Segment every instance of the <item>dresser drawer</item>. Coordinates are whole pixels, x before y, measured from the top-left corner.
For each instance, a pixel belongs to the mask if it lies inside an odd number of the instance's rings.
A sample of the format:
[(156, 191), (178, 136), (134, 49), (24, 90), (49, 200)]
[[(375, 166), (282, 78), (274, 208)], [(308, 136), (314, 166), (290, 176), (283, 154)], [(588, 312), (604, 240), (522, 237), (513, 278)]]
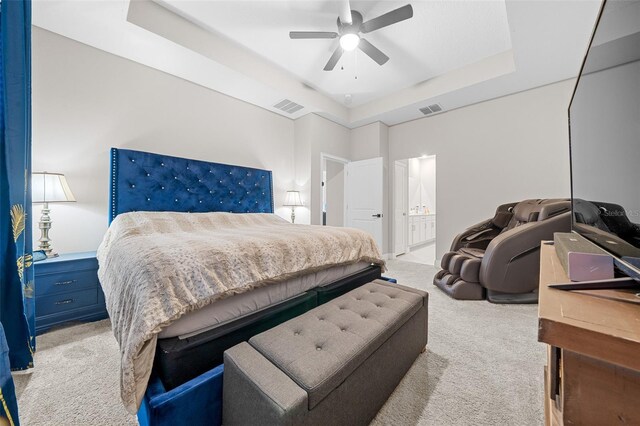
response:
[(36, 298), (36, 316), (39, 317), (68, 311), (80, 308), (87, 307), (98, 304), (99, 292), (98, 288), (93, 288), (93, 289), (77, 291), (73, 293), (68, 293)]
[(48, 274), (36, 275), (35, 280), (35, 287), (36, 297), (45, 297), (70, 292), (87, 289), (98, 288), (98, 283), (97, 270), (85, 270), (83, 271), (72, 271)]

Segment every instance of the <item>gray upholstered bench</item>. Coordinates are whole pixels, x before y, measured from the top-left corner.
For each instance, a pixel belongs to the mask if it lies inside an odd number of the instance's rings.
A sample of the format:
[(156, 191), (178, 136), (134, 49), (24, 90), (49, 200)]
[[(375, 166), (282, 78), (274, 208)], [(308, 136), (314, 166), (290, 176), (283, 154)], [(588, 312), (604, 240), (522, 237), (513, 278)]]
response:
[(284, 323), (226, 351), (224, 357), (223, 425), (347, 425), (366, 425), (371, 421), (424, 348), (427, 342), (427, 293), (381, 280), (376, 280)]

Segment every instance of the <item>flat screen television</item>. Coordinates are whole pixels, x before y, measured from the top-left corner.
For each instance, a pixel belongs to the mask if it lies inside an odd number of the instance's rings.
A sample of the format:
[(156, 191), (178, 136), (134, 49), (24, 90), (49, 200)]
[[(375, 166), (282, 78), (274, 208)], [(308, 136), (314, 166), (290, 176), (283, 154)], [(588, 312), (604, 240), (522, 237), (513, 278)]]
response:
[(572, 230), (613, 255), (618, 272), (640, 281), (640, 0), (604, 0), (575, 88), (569, 109), (571, 176), (573, 219)]

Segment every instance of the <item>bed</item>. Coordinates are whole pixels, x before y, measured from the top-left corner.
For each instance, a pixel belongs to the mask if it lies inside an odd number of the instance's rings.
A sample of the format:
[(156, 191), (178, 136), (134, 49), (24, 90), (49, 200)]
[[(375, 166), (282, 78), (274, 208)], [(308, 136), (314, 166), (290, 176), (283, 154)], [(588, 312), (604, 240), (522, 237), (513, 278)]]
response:
[[(111, 152), (110, 228), (98, 254), (102, 270), (101, 277), (116, 336), (123, 349), (125, 333), (133, 334), (140, 326), (132, 326), (123, 333), (123, 313), (136, 288), (130, 278), (138, 269), (147, 271), (139, 277), (148, 277), (156, 269), (173, 260), (169, 257), (160, 265), (149, 262), (142, 251), (145, 246), (170, 244), (175, 253), (189, 251), (191, 247), (201, 247), (193, 258), (201, 257), (224, 290), (219, 294), (208, 294), (200, 301), (185, 309), (160, 314), (159, 326), (152, 327), (153, 340), (147, 340), (142, 350), (148, 352), (140, 358), (152, 358), (153, 374), (160, 378), (165, 389), (169, 390), (201, 375), (221, 363), (224, 350), (258, 333), (311, 309), (323, 300), (337, 296), (380, 276), (384, 264), (377, 251), (375, 257), (365, 246), (369, 243), (360, 235), (348, 236), (360, 252), (345, 258), (348, 250), (344, 249), (337, 254), (321, 249), (337, 243), (346, 229), (316, 227), (288, 224), (274, 215), (272, 176), (270, 171), (113, 148)], [(287, 250), (307, 250), (300, 245), (303, 239), (321, 241), (335, 237), (307, 252), (303, 263), (313, 268), (295, 271), (295, 260), (281, 259), (284, 273), (253, 271), (261, 277), (260, 284), (236, 289), (229, 285), (231, 271), (256, 269), (262, 255), (274, 262), (273, 251), (262, 250), (257, 240), (273, 245), (276, 240)], [(151, 370), (134, 374), (123, 365), (122, 383), (137, 381), (135, 393), (123, 388), (123, 402), (132, 413), (139, 407)], [(209, 260), (222, 255), (212, 247), (232, 243), (236, 240), (236, 247), (254, 247), (262, 254), (245, 261), (244, 257), (233, 258), (235, 267), (225, 267), (227, 258), (221, 263)], [(126, 247), (109, 233), (129, 236), (136, 231), (136, 243)], [(119, 284), (105, 274), (111, 269), (130, 280)], [(167, 226), (173, 227), (167, 234), (150, 232)], [(162, 300), (153, 313), (165, 309)], [(125, 266), (133, 258), (138, 266)], [(154, 282), (161, 282), (164, 276), (157, 276)], [(157, 283), (165, 299), (164, 287)], [(132, 311), (139, 312), (140, 306), (134, 307)]]

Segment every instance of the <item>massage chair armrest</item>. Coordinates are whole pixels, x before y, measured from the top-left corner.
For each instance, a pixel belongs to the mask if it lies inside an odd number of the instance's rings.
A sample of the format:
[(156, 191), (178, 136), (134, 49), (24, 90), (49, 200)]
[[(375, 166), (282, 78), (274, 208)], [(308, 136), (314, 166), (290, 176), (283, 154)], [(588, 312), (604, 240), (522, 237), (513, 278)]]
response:
[(571, 224), (571, 212), (565, 212), (542, 221), (532, 222), (527, 223), (502, 233), (493, 239), (486, 249), (480, 269), (480, 283), (488, 289), (501, 292), (516, 293), (522, 293), (531, 291), (537, 287), (539, 264), (539, 249), (542, 240), (552, 240), (554, 232), (569, 232)]
[[(450, 251), (456, 251), (461, 248), (466, 246), (465, 242), (466, 243), (477, 239), (480, 235), (474, 235), (476, 234), (483, 233), (485, 231), (493, 229), (492, 224), (492, 218), (490, 218), (474, 225), (466, 229), (455, 237), (452, 243)], [(466, 239), (470, 237), (474, 237), (470, 240)]]

